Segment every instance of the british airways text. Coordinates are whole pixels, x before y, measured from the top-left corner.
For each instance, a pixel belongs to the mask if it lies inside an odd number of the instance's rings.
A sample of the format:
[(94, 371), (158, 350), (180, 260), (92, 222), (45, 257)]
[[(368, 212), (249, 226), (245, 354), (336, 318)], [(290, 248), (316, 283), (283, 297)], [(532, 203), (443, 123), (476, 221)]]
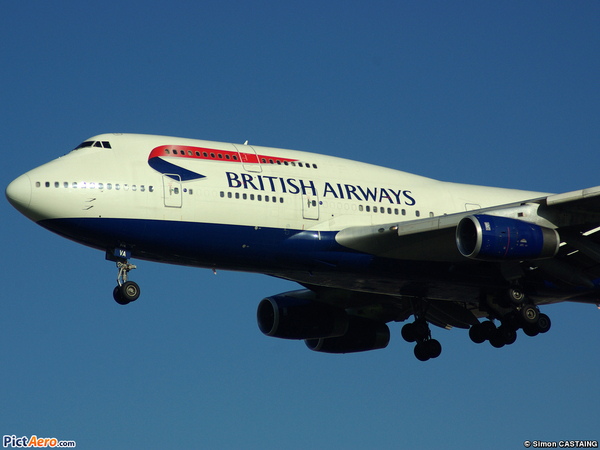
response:
[[(317, 196), (318, 192), (314, 182), (309, 180), (260, 175), (252, 175), (245, 173), (226, 172), (229, 187), (274, 192), (309, 195)], [(377, 202), (381, 203), (387, 201), (392, 204), (411, 206), (416, 205), (416, 201), (409, 190), (385, 188), (365, 188), (355, 185), (325, 182), (322, 192), (321, 198), (329, 198)]]

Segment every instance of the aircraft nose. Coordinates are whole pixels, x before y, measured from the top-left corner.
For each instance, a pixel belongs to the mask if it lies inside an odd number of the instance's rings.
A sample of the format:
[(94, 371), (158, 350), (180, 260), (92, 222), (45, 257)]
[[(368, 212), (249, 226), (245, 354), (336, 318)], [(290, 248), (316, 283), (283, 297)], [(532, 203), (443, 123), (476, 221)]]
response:
[(30, 204), (32, 187), (31, 186), (31, 180), (27, 174), (23, 174), (11, 182), (6, 189), (5, 193), (6, 197), (10, 204), (23, 214), (28, 210)]

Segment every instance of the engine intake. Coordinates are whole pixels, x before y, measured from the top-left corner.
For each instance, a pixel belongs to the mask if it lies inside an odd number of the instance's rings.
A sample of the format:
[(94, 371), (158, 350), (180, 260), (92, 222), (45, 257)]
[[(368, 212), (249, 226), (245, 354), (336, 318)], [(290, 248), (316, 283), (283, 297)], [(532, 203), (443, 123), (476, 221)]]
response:
[(551, 258), (556, 255), (560, 242), (560, 238), (556, 230), (543, 227), (527, 222), (509, 218), (486, 215), (472, 215), (464, 218), (460, 221), (456, 231), (456, 243), (461, 254), (468, 258), (484, 260), (529, 260)]
[(315, 295), (310, 291), (294, 291), (287, 293), (269, 297), (262, 300), (258, 306), (257, 315), (258, 326), (263, 333), (269, 336), (288, 339), (308, 339), (343, 336), (348, 328), (348, 316), (344, 310), (322, 303), (317, 302), (311, 299)]

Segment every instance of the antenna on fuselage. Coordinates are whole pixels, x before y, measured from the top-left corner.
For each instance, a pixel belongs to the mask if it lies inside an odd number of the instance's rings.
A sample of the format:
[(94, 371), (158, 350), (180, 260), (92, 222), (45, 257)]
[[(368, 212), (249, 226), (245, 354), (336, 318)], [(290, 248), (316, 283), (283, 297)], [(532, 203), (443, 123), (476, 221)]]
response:
[(245, 145), (249, 144), (248, 143), (248, 140), (246, 140), (244, 144)]

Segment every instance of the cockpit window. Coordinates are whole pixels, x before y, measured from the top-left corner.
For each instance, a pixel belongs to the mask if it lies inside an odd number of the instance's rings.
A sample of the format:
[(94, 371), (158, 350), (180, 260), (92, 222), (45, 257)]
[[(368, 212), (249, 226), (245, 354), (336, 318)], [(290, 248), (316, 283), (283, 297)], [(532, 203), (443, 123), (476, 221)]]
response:
[(85, 141), (75, 148), (75, 150), (82, 148), (91, 147), (94, 143), (94, 141)]
[(85, 141), (76, 147), (74, 150), (78, 150), (78, 149), (90, 147), (105, 148), (111, 149), (112, 148), (109, 141)]

